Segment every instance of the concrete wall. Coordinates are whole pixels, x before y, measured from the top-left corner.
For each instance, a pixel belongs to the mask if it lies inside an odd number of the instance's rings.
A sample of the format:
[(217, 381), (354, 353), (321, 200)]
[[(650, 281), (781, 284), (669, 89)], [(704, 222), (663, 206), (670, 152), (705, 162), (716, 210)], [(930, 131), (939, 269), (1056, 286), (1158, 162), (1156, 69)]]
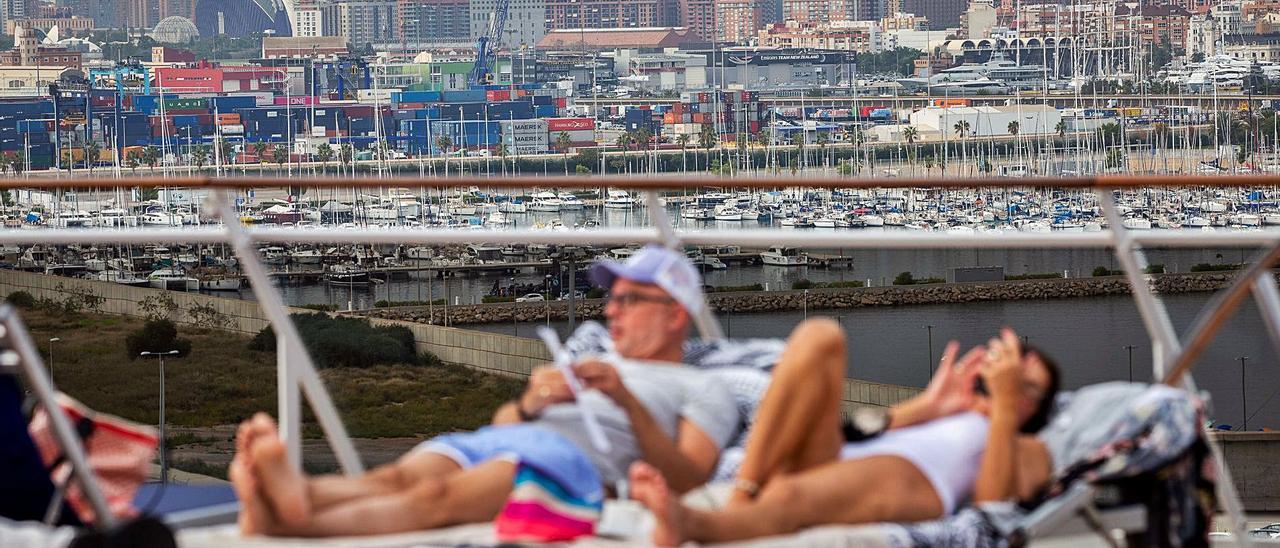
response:
[[(3, 269), (0, 273), (0, 297), (19, 290), (29, 292), (36, 298), (63, 300), (87, 295), (101, 299), (96, 311), (143, 318), (159, 310), (169, 310), (169, 317), (177, 323), (223, 329), (250, 335), (255, 334), (269, 323), (257, 302), (198, 294), (131, 287), (115, 283), (69, 278)], [(420, 323), (379, 318), (369, 318), (376, 325), (397, 325), (406, 327), (413, 332), (418, 351), (430, 353), (445, 361), (504, 375), (527, 376), (535, 365), (550, 362), (550, 355), (539, 340)], [(847, 379), (845, 389), (846, 410), (855, 405), (888, 406), (914, 395), (919, 389)], [(290, 308), (291, 313), (314, 313), (308, 309)]]
[(1275, 473), (1276, 462), (1280, 462), (1280, 432), (1216, 432), (1211, 434), (1220, 442), (1226, 463), (1246, 510), (1251, 513), (1280, 511), (1280, 476)]

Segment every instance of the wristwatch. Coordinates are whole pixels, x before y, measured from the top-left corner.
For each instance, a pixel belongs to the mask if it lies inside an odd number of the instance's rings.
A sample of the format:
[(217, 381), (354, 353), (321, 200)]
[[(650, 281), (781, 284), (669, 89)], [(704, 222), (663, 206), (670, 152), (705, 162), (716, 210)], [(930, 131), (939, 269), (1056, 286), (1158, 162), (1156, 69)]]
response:
[(880, 435), (887, 430), (890, 421), (888, 412), (869, 407), (859, 407), (852, 412), (849, 420), (844, 423), (842, 428), (846, 441), (855, 442), (873, 438)]

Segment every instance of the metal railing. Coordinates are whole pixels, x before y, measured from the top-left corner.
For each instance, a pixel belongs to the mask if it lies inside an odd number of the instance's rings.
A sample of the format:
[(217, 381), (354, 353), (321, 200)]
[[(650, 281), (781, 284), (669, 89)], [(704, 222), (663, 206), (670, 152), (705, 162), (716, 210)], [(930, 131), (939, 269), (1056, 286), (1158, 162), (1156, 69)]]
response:
[[(305, 394), (345, 473), (361, 473), (363, 466), (279, 294), (273, 286), (255, 248), (256, 243), (458, 244), (463, 243), (623, 244), (657, 243), (674, 248), (687, 244), (729, 244), (758, 247), (781, 245), (799, 248), (1112, 248), (1121, 264), (1153, 348), (1153, 377), (1195, 391), (1190, 369), (1227, 320), (1251, 293), (1255, 298), (1269, 335), (1280, 354), (1280, 289), (1270, 271), (1280, 259), (1280, 231), (1227, 232), (1126, 230), (1112, 191), (1159, 187), (1280, 187), (1280, 176), (1262, 175), (1203, 177), (1103, 175), (1094, 177), (1014, 179), (958, 178), (939, 180), (893, 178), (876, 180), (814, 177), (758, 178), (665, 176), (634, 178), (611, 176), (596, 177), (442, 178), (394, 177), (341, 179), (296, 177), (287, 179), (198, 177), (58, 180), (26, 180), (6, 186), (41, 189), (148, 187), (210, 188), (216, 191), (204, 211), (215, 211), (223, 223), (192, 228), (126, 229), (0, 230), (0, 244), (161, 243), (230, 243), (278, 338), (278, 413), (282, 437), (294, 466), (300, 465), (301, 390)], [(702, 189), (708, 187), (861, 189), (910, 188), (1060, 188), (1094, 192), (1110, 229), (1091, 233), (961, 234), (851, 231), (822, 233), (756, 229), (716, 230), (676, 230), (662, 205), (658, 190)], [(233, 207), (232, 190), (283, 186), (336, 189), (405, 187), (410, 189), (485, 187), (511, 189), (608, 187), (644, 191), (650, 228), (567, 231), (526, 230), (463, 231), (440, 228), (411, 228), (354, 230), (323, 228), (304, 230), (243, 225)], [(1203, 308), (1185, 339), (1177, 335), (1163, 303), (1150, 284), (1143, 246), (1178, 247), (1236, 246), (1261, 248), (1255, 260)], [(1212, 452), (1220, 466), (1218, 490), (1239, 540), (1247, 542), (1242, 509), (1219, 446), (1210, 440)], [(706, 306), (694, 321), (702, 337), (719, 338), (721, 329)]]

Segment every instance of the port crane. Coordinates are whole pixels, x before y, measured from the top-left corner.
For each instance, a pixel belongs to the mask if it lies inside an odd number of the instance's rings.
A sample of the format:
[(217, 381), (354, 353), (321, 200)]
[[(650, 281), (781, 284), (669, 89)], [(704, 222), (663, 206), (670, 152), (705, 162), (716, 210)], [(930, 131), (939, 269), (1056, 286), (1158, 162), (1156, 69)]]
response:
[(478, 37), (476, 44), (476, 60), (468, 81), (471, 86), (491, 84), (493, 80), (493, 74), (496, 57), (497, 47), (501, 39), (501, 35), (504, 30), (510, 5), (510, 0), (494, 0), (494, 8), (490, 15), (486, 31)]

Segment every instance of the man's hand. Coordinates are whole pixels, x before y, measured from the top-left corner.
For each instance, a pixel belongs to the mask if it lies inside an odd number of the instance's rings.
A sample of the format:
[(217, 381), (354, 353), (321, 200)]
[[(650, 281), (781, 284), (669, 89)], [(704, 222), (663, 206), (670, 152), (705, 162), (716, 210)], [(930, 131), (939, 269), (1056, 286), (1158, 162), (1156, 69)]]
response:
[(530, 376), (526, 390), (520, 400), (520, 409), (525, 413), (531, 415), (537, 415), (548, 406), (555, 404), (573, 401), (574, 397), (559, 369), (551, 365), (545, 365), (534, 368)]
[(607, 396), (620, 406), (625, 407), (633, 397), (626, 387), (616, 369), (611, 365), (598, 360), (585, 360), (574, 365), (573, 369), (585, 388), (598, 390)]
[(975, 392), (975, 380), (981, 372), (980, 366), (986, 352), (985, 347), (976, 347), (967, 352), (959, 361), (955, 359), (960, 346), (957, 341), (952, 341), (946, 346), (936, 373), (925, 390), (924, 395), (939, 417), (967, 411), (971, 408), (977, 396)]
[(988, 344), (988, 350), (985, 362), (981, 368), (982, 376), (995, 406), (1016, 407), (1022, 390), (1021, 348), (1016, 334), (1010, 329), (1003, 329), (999, 338), (992, 338)]

